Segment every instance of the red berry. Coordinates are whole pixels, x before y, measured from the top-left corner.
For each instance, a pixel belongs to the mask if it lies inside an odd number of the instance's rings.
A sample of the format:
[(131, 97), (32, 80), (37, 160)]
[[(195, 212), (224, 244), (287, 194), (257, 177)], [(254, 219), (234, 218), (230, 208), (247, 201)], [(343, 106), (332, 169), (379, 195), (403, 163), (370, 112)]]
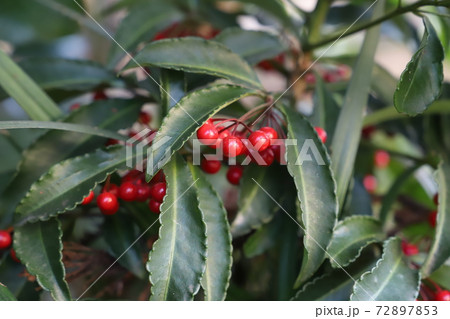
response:
[(122, 178), (122, 183), (127, 182), (134, 182), (141, 178), (143, 175), (141, 171), (134, 169), (126, 173)]
[(250, 143), (256, 150), (260, 152), (265, 150), (266, 149), (270, 146), (270, 138), (263, 131), (259, 130), (255, 131), (256, 132), (251, 133), (248, 139)]
[(150, 192), (151, 188), (148, 184), (141, 184), (143, 185), (138, 185), (137, 188), (136, 201), (143, 202), (147, 200), (150, 196), (151, 190)]
[(328, 83), (333, 83), (338, 81), (338, 77), (333, 73), (329, 72), (326, 72), (323, 76), (324, 81)]
[(13, 261), (18, 262), (16, 263), (21, 263), (21, 262), (18, 258), (14, 249), (11, 249), (10, 251), (10, 255)]
[(258, 67), (264, 70), (269, 71), (274, 70), (274, 68), (272, 64), (269, 60), (266, 60), (259, 62), (257, 66)]
[(85, 196), (81, 204), (84, 205), (90, 204), (94, 198), (94, 191), (93, 193), (92, 189), (86, 197)]
[(210, 145), (211, 148), (216, 149), (219, 147), (221, 147), (223, 140), (224, 139), (229, 136), (231, 135), (230, 131), (226, 129), (219, 133), (218, 138), (215, 144)]
[(154, 199), (159, 202), (162, 202), (164, 197), (166, 194), (166, 183), (164, 182), (160, 182), (153, 185), (150, 190), (150, 196)]
[(271, 140), (279, 138), (278, 137), (277, 131), (270, 127), (263, 127), (258, 130), (261, 131), (265, 133), (267, 137)]
[(374, 159), (374, 163), (376, 167), (380, 168), (384, 168), (388, 166), (390, 162), (390, 156), (388, 152), (381, 150), (379, 150), (375, 152)]
[(96, 100), (105, 100), (107, 99), (107, 95), (102, 90), (100, 91), (95, 92), (93, 99)]
[(239, 184), (243, 174), (243, 168), (240, 166), (230, 166), (228, 170), (226, 175), (228, 182), (234, 185), (238, 185)]
[(432, 211), (428, 216), (428, 221), (431, 226), (434, 227), (436, 226), (437, 216), (437, 211)]
[(133, 201), (136, 199), (137, 193), (137, 186), (130, 182), (123, 182), (119, 188), (119, 198), (120, 198), (126, 201)]
[(140, 112), (140, 113), (138, 121), (143, 124), (147, 125), (150, 124), (150, 123), (152, 119), (151, 115), (145, 112)]
[(436, 293), (435, 301), (450, 301), (450, 291), (444, 290), (442, 290)]
[(103, 215), (111, 215), (115, 214), (118, 210), (119, 208), (119, 204), (116, 196), (108, 192), (105, 192), (100, 194), (97, 198), (97, 204)]
[(107, 146), (109, 146), (119, 144), (119, 141), (115, 139), (108, 139), (106, 143), (104, 144)]
[(157, 172), (152, 178), (150, 182), (151, 183), (164, 182), (165, 180), (165, 176), (162, 170), (161, 170)]
[(273, 162), (275, 158), (275, 156), (273, 150), (270, 148), (269, 148), (265, 150), (261, 152), (260, 151), (260, 155), (263, 161), (263, 162), (257, 164), (261, 166), (270, 166)]
[(306, 74), (305, 75), (305, 81), (306, 83), (311, 85), (315, 84), (316, 81), (315, 76), (313, 73), (308, 73)]
[(242, 154), (244, 150), (244, 145), (239, 137), (233, 136), (229, 136), (225, 138), (224, 138), (222, 142), (222, 146), (223, 154), (227, 157), (234, 157)]
[(211, 160), (204, 158), (203, 158), (201, 162), (201, 167), (203, 171), (209, 174), (215, 174), (220, 171), (221, 166), (221, 162), (217, 160)]
[(110, 184), (108, 189), (104, 188), (103, 191), (104, 192), (108, 192), (112, 194), (117, 197), (119, 196), (119, 187), (115, 184)]
[(5, 249), (9, 248), (12, 242), (12, 239), (10, 233), (6, 231), (2, 230), (0, 230), (0, 249)]
[(149, 204), (149, 209), (154, 213), (160, 214), (160, 208), (161, 202), (157, 201), (154, 199), (150, 199)]
[(433, 198), (433, 200), (436, 206), (437, 206), (439, 202), (439, 198), (438, 193), (436, 193)]
[(403, 253), (407, 256), (411, 256), (416, 255), (419, 253), (419, 250), (417, 246), (413, 244), (408, 243), (404, 241), (403, 240), (401, 245)]
[(215, 144), (216, 141), (219, 136), (217, 129), (214, 126), (211, 121), (208, 121), (200, 127), (197, 132), (197, 137), (200, 142), (206, 145), (210, 145)]
[(80, 103), (74, 103), (76, 104), (72, 104), (69, 109), (69, 111), (74, 111), (80, 108), (81, 104), (80, 106)]
[(377, 187), (377, 180), (375, 176), (371, 175), (366, 175), (363, 180), (363, 184), (367, 191), (367, 192), (372, 193), (374, 193)]
[(319, 137), (322, 142), (322, 143), (326, 143), (327, 139), (327, 134), (325, 130), (320, 127), (315, 127), (315, 129)]

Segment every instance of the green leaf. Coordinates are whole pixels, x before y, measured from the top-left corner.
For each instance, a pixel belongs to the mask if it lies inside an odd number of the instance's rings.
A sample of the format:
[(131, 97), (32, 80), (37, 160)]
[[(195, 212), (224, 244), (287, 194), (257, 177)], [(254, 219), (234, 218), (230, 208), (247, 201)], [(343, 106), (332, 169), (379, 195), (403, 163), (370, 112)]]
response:
[[(92, 151), (98, 147), (104, 145), (105, 139), (90, 135), (67, 131), (49, 131), (38, 139), (29, 149), (24, 152), (22, 161), (19, 165), (17, 174), (4, 193), (0, 198), (0, 225), (7, 226), (11, 222), (13, 211), (34, 182), (45, 173), (46, 173), (51, 166), (67, 158), (79, 155)], [(71, 113), (64, 121), (64, 123), (55, 123), (59, 125), (83, 123), (97, 129), (106, 129), (114, 131), (128, 127), (137, 119), (142, 102), (138, 100), (127, 100), (111, 99), (113, 100), (98, 101), (89, 105), (83, 106)], [(5, 122), (0, 122), (1, 126)]]
[(139, 236), (137, 229), (128, 215), (122, 214), (114, 214), (116, 215), (106, 217), (105, 222), (102, 228), (105, 240), (110, 249), (111, 254), (116, 258), (119, 258), (118, 261), (121, 265), (129, 270), (139, 278), (144, 279), (146, 275), (144, 264), (138, 245), (135, 241)]
[(286, 117), (288, 138), (296, 141), (294, 145), (286, 145), (287, 165), (289, 173), (293, 178), (296, 186), (298, 199), (300, 203), (301, 216), (299, 218), (303, 224), (305, 233), (304, 240), (304, 256), (300, 273), (296, 281), (295, 288), (314, 274), (325, 258), (325, 250), (331, 239), (333, 229), (337, 220), (338, 206), (336, 195), (336, 186), (330, 166), (329, 156), (325, 148), (311, 124), (300, 114), (284, 106), (282, 110)]
[(206, 225), (207, 239), (207, 250), (206, 269), (201, 282), (201, 285), (205, 293), (205, 300), (212, 301), (218, 301), (225, 300), (226, 294), (231, 276), (232, 258), (232, 240), (230, 232), (230, 228), (227, 217), (227, 213), (219, 196), (197, 166), (190, 165), (191, 170), (193, 177), (197, 181), (195, 185), (199, 203), (199, 207), (203, 214)]
[(340, 111), (340, 107), (338, 106), (331, 93), (326, 87), (324, 82), (320, 76), (316, 76), (316, 85), (314, 95), (314, 108), (313, 113), (311, 117), (311, 121), (314, 125), (323, 128), (327, 133), (327, 140), (330, 141), (333, 139), (335, 128), (336, 130), (336, 119), (338, 118)]
[(304, 285), (296, 294), (292, 299), (295, 301), (348, 301), (352, 292), (352, 288), (355, 282), (355, 278), (359, 278), (364, 273), (372, 269), (375, 265), (377, 259), (372, 258), (365, 260), (367, 259), (360, 260), (349, 267), (344, 269), (335, 269), (330, 272), (315, 278)]
[[(378, 25), (367, 31), (363, 46), (346, 93), (342, 109), (339, 116), (331, 145), (333, 151), (331, 159), (333, 171), (335, 175), (337, 186), (337, 196), (340, 207), (342, 207), (347, 189), (352, 176), (356, 155), (358, 149), (363, 119), (368, 97), (371, 81), (371, 75), (374, 64), (374, 59), (375, 53), (378, 43), (380, 31), (380, 26)], [(378, 18), (384, 14), (384, 10), (385, 0), (377, 1), (377, 3), (374, 8), (373, 19)]]
[(183, 98), (177, 105), (170, 109), (169, 113), (165, 118), (153, 142), (154, 147), (152, 147), (148, 160), (147, 175), (152, 176), (169, 161), (171, 156), (184, 145), (184, 144), (194, 133), (197, 129), (211, 117), (222, 109), (246, 96), (257, 95), (258, 91), (253, 90), (242, 87), (224, 84), (202, 89), (192, 92)]
[(234, 28), (229, 28), (223, 31), (216, 37), (213, 40), (221, 43), (246, 60), (249, 64), (254, 65), (264, 60), (276, 57), (286, 49), (278, 37), (270, 33), (261, 31), (245, 30), (236, 27)]
[(251, 87), (262, 88), (254, 70), (240, 57), (225, 46), (217, 42), (205, 40), (200, 38), (192, 37), (181, 38), (169, 39), (154, 42), (149, 44), (135, 56), (135, 60), (130, 62), (124, 69), (134, 68), (139, 65), (144, 66), (152, 66), (194, 73), (207, 74), (228, 79), (238, 84), (246, 85)]
[(33, 121), (0, 121), (0, 129), (8, 130), (21, 129), (49, 129), (65, 131), (74, 132), (92, 135), (108, 138), (121, 140), (125, 141), (128, 139), (127, 137), (108, 130), (101, 129), (87, 125), (70, 123), (51, 122)]
[(37, 85), (10, 57), (0, 50), (0, 85), (25, 111), (33, 120), (48, 121), (60, 117), (62, 114), (59, 108)]
[[(99, 64), (91, 61), (83, 60), (73, 60), (57, 58), (35, 58), (23, 60), (18, 65), (44, 90), (62, 89), (66, 90), (83, 91), (91, 90), (102, 85), (119, 83), (123, 80), (117, 78), (113, 72), (107, 70)], [(8, 95), (4, 92), (0, 91), (0, 100)]]
[(438, 283), (442, 287), (448, 290), (450, 290), (450, 266), (448, 263), (443, 265), (431, 274), (430, 279)]
[(359, 280), (355, 284), (353, 288), (353, 292), (350, 299), (352, 301), (414, 301), (418, 294), (420, 283), (420, 275), (418, 271), (410, 268), (404, 258), (401, 247), (401, 239), (393, 237), (384, 242), (383, 249), (383, 255), (372, 270), (363, 274)]
[(280, 208), (277, 204), (270, 196), (274, 198), (278, 201), (281, 194), (281, 189), (278, 185), (281, 183), (279, 171), (274, 167), (260, 167), (256, 165), (250, 165), (245, 169), (239, 193), (238, 213), (232, 223), (231, 230), (233, 237), (237, 237), (242, 236), (267, 223), (272, 219), (275, 213)]
[(247, 258), (251, 258), (262, 254), (275, 245), (278, 237), (279, 233), (283, 224), (281, 217), (275, 216), (270, 222), (259, 227), (246, 241), (243, 247), (244, 253)]
[(344, 267), (351, 263), (359, 257), (363, 249), (369, 244), (383, 240), (385, 236), (382, 230), (381, 223), (373, 217), (365, 216), (351, 216), (341, 221), (335, 226), (332, 239), (327, 250), (331, 264), (334, 268), (338, 268)]
[(0, 301), (16, 301), (16, 299), (13, 294), (9, 291), (7, 287), (0, 283)]
[(419, 48), (410, 61), (402, 74), (394, 95), (394, 104), (398, 112), (410, 115), (416, 115), (424, 112), (440, 95), (443, 79), (443, 68), (444, 50), (433, 26), (427, 17), (423, 17), (423, 22), (425, 27), (425, 31)]
[(186, 83), (184, 73), (179, 71), (167, 70), (163, 69), (161, 72), (160, 88), (161, 98), (161, 103), (163, 111), (163, 114), (167, 114), (167, 112), (181, 100), (181, 98), (185, 96), (186, 92)]
[(193, 300), (194, 295), (199, 291), (202, 276), (205, 271), (207, 248), (206, 228), (197, 197), (194, 180), (186, 163), (178, 154), (167, 165), (163, 171), (166, 175), (167, 193), (161, 206), (159, 239), (154, 243), (153, 248), (149, 255), (149, 260), (147, 264), (147, 269), (150, 273), (151, 291), (151, 300)]
[(435, 235), (433, 241), (432, 245), (429, 251), (427, 258), (421, 268), (421, 273), (424, 278), (428, 277), (432, 273), (440, 267), (450, 256), (450, 208), (450, 162), (447, 156), (439, 165), (437, 173), (437, 181), (439, 185), (439, 201)]
[(126, 162), (136, 157), (142, 156), (142, 153), (137, 152), (131, 155), (126, 154), (125, 147), (121, 146), (113, 146), (104, 150), (100, 149), (94, 152), (88, 154), (63, 161), (50, 168), (49, 172), (44, 175), (36, 182), (32, 185), (30, 190), (20, 203), (16, 211), (15, 218), (15, 222), (20, 225), (26, 222), (34, 222), (39, 220), (43, 221), (69, 210), (73, 209), (76, 205), (81, 203), (85, 195), (99, 183), (103, 182), (109, 174), (111, 174), (117, 170), (127, 168)]
[(139, 43), (149, 41), (155, 36), (158, 31), (163, 29), (182, 17), (181, 13), (172, 4), (163, 2), (154, 2), (143, 2), (136, 5), (132, 6), (126, 17), (121, 22), (114, 38), (120, 45), (113, 45), (109, 53), (108, 62), (108, 67), (114, 67), (125, 54), (124, 50), (127, 52), (134, 51)]
[(65, 279), (65, 270), (62, 261), (62, 232), (60, 224), (57, 219), (51, 219), (45, 222), (30, 223), (15, 228), (14, 239), (14, 248), (18, 257), (25, 265), (29, 273), (35, 276), (42, 288), (49, 290), (52, 296), (56, 300), (71, 300), (69, 289)]

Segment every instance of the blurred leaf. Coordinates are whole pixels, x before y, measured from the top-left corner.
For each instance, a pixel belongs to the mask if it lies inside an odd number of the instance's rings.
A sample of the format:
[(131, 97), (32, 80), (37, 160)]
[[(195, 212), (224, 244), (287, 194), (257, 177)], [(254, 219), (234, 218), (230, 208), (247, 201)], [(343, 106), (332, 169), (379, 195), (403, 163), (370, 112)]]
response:
[(61, 239), (62, 233), (59, 221), (56, 219), (51, 219), (45, 222), (31, 223), (15, 228), (14, 237), (14, 248), (18, 257), (25, 265), (29, 273), (36, 276), (39, 283), (44, 289), (49, 290), (52, 296), (56, 300), (71, 300), (69, 288), (65, 280), (65, 270), (62, 261), (62, 251), (63, 247)]
[[(302, 268), (296, 282), (295, 287), (297, 288), (306, 280), (313, 275), (325, 259), (325, 250), (330, 242), (332, 234), (338, 215), (338, 204), (336, 196), (336, 186), (330, 166), (330, 159), (325, 147), (312, 126), (302, 115), (284, 106), (282, 110), (286, 117), (288, 138), (295, 141), (295, 145), (286, 145), (288, 172), (293, 177), (297, 191), (297, 195), (300, 205), (301, 217), (299, 217), (303, 224), (305, 233), (304, 242), (305, 247)], [(310, 157), (312, 152), (314, 158)]]
[(0, 85), (24, 110), (33, 120), (48, 121), (60, 117), (62, 114), (59, 108), (37, 85), (15, 62), (2, 51), (0, 49)]
[(109, 53), (108, 66), (113, 67), (119, 62), (121, 58), (125, 56), (125, 52), (134, 51), (140, 42), (147, 42), (151, 41), (158, 31), (164, 29), (177, 20), (181, 19), (182, 15), (170, 2), (154, 1), (149, 2), (142, 2), (132, 6), (127, 15), (121, 22), (115, 35), (114, 38), (120, 45), (113, 45)]
[[(53, 165), (64, 159), (75, 156), (80, 155), (93, 150), (100, 146), (104, 145), (105, 139), (90, 135), (67, 131), (50, 131), (41, 137), (27, 150), (22, 154), (22, 160), (19, 165), (17, 174), (7, 188), (5, 192), (0, 198), (0, 226), (7, 226), (12, 220), (12, 215), (14, 210), (22, 198), (30, 188), (33, 183)], [(128, 127), (137, 119), (142, 102), (138, 100), (113, 100), (98, 101), (89, 105), (83, 106), (73, 112), (65, 119), (64, 123), (59, 123), (55, 122), (55, 124), (73, 123), (83, 123), (101, 129), (116, 130)]]
[(135, 242), (139, 237), (139, 233), (137, 233), (137, 229), (128, 215), (122, 214), (114, 214), (116, 215), (106, 217), (105, 222), (102, 228), (105, 240), (114, 258), (119, 258), (118, 262), (124, 267), (129, 270), (138, 277), (142, 279), (146, 278), (146, 273), (144, 263), (140, 253), (139, 244)]
[(427, 258), (422, 266), (421, 271), (422, 276), (426, 278), (441, 266), (450, 256), (450, 208), (449, 210), (450, 202), (450, 162), (448, 157), (445, 157), (439, 165), (437, 173), (437, 181), (439, 185), (439, 201), (435, 235), (433, 241), (432, 245), (429, 251)]
[(274, 200), (278, 201), (281, 194), (281, 190), (278, 186), (281, 182), (279, 173), (275, 167), (260, 167), (256, 165), (249, 165), (244, 171), (239, 193), (238, 212), (231, 225), (231, 231), (234, 237), (242, 236), (270, 221), (273, 217), (275, 213), (279, 208), (277, 204)]
[(444, 264), (431, 274), (430, 279), (438, 283), (442, 287), (448, 290), (450, 290), (450, 265), (446, 264)]
[(261, 85), (253, 69), (238, 55), (220, 43), (199, 38), (193, 37), (169, 39), (154, 42), (147, 45), (136, 55), (134, 60), (129, 62), (125, 69), (135, 68), (139, 65), (146, 67), (153, 66), (181, 71), (211, 75), (228, 79), (237, 83), (261, 89)]
[(442, 62), (444, 58), (444, 52), (441, 43), (431, 22), (426, 17), (422, 17), (425, 28), (425, 32), (419, 49), (414, 55), (402, 75), (394, 95), (394, 104), (398, 112), (410, 115), (416, 115), (424, 112), (428, 107), (432, 103), (440, 96), (443, 79), (443, 67)]
[(206, 269), (201, 282), (201, 285), (205, 293), (205, 300), (212, 301), (220, 301), (225, 299), (231, 276), (232, 258), (232, 240), (230, 232), (230, 228), (227, 217), (227, 213), (219, 196), (197, 166), (190, 165), (191, 170), (193, 177), (197, 181), (195, 185), (199, 202), (199, 207), (203, 214), (206, 225), (207, 239), (207, 250)]
[(0, 265), (0, 282), (7, 286), (14, 296), (19, 300), (32, 301), (39, 300), (39, 293), (35, 289), (39, 287), (36, 283), (28, 281), (29, 280), (22, 275), (25, 270), (25, 266), (12, 259), (11, 255), (7, 258), (2, 258)]
[[(374, 64), (374, 57), (379, 38), (380, 30), (379, 24), (367, 31), (362, 49), (354, 70), (336, 126), (336, 128), (331, 145), (333, 151), (331, 161), (337, 184), (337, 194), (339, 205), (343, 205), (344, 199), (353, 171), (357, 151), (359, 144), (364, 114), (370, 86), (372, 69)], [(380, 0), (374, 7), (373, 20), (384, 14), (384, 6), (385, 0)]]
[(0, 284), (0, 301), (16, 301), (16, 299), (12, 293), (8, 290), (8, 288), (1, 283)]
[(82, 202), (84, 196), (98, 184), (104, 181), (108, 175), (119, 169), (123, 169), (127, 168), (126, 162), (133, 159), (142, 156), (142, 153), (137, 151), (131, 155), (126, 154), (125, 147), (121, 146), (113, 146), (106, 149), (99, 149), (94, 152), (90, 153), (63, 161), (51, 167), (49, 171), (45, 174), (36, 182), (32, 185), (30, 190), (20, 203), (16, 211), (15, 218), (15, 223), (20, 225), (26, 222), (44, 221), (73, 208)]
[(285, 46), (281, 43), (280, 39), (276, 36), (267, 32), (259, 31), (246, 30), (237, 27), (233, 28), (229, 28), (223, 31), (216, 37), (213, 40), (221, 43), (239, 55), (251, 65), (254, 65), (264, 60), (276, 57), (279, 54), (285, 50)]
[(147, 264), (147, 269), (150, 273), (151, 291), (151, 300), (193, 300), (194, 295), (199, 291), (201, 279), (206, 267), (207, 248), (206, 227), (203, 214), (199, 207), (195, 186), (195, 182), (187, 165), (180, 155), (176, 155), (166, 166), (164, 170), (167, 184), (167, 193), (161, 206), (159, 239), (154, 243), (153, 248), (149, 255), (149, 260)]
[(417, 297), (420, 284), (420, 275), (417, 270), (411, 269), (406, 262), (401, 247), (401, 240), (395, 237), (386, 240), (383, 246), (383, 255), (376, 265), (371, 271), (364, 274), (358, 279), (353, 288), (353, 292), (350, 298), (351, 301), (414, 301)]
[(267, 223), (260, 226), (246, 241), (243, 247), (245, 256), (249, 259), (262, 254), (271, 248), (276, 244), (276, 240), (281, 230), (282, 222), (281, 217), (276, 215), (271, 221)]
[(373, 217), (365, 216), (351, 216), (341, 221), (335, 226), (332, 239), (327, 249), (329, 259), (332, 267), (337, 268), (344, 267), (356, 260), (360, 255), (363, 249), (369, 244), (383, 240), (385, 236), (382, 230), (381, 223)]
[(244, 97), (258, 94), (258, 91), (253, 90), (242, 87), (224, 84), (197, 90), (186, 95), (177, 105), (170, 109), (168, 116), (165, 117), (161, 126), (153, 142), (154, 146), (149, 155), (147, 169), (147, 177), (152, 176), (169, 161), (171, 156), (184, 145), (185, 142), (193, 135), (195, 131), (211, 117), (222, 109)]
[[(50, 90), (57, 89), (83, 91), (89, 91), (101, 85), (108, 84), (119, 83), (123, 80), (117, 78), (115, 74), (103, 68), (101, 65), (91, 61), (83, 60), (73, 60), (57, 58), (33, 58), (24, 60), (18, 64), (23, 70), (26, 73), (44, 90)], [(0, 99), (4, 98), (8, 96), (5, 92), (0, 91)]]

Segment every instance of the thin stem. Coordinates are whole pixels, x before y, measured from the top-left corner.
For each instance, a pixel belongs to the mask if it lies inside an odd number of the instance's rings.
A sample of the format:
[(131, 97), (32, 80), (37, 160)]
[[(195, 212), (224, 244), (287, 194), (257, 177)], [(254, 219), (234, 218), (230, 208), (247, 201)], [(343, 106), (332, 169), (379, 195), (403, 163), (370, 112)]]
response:
[(399, 7), (393, 11), (377, 19), (362, 24), (351, 29), (344, 34), (340, 32), (325, 38), (323, 40), (311, 43), (304, 44), (304, 51), (310, 51), (314, 49), (333, 42), (337, 40), (367, 29), (377, 25), (383, 22), (391, 19), (399, 15), (406, 13), (415, 11), (421, 7), (426, 6), (435, 6), (450, 7), (450, 1), (422, 0), (410, 5), (402, 7)]
[(321, 32), (321, 28), (325, 20), (332, 2), (333, 1), (327, 0), (321, 0), (323, 1), (318, 1), (316, 7), (313, 12), (311, 16), (309, 31), (310, 30), (308, 41), (309, 42), (311, 43), (316, 41), (320, 38)]

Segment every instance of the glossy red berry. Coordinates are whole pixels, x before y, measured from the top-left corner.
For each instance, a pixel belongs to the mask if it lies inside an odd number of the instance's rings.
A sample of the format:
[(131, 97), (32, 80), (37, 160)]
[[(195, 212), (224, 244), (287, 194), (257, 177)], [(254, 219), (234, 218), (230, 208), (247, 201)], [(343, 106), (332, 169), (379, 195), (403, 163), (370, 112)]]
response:
[(94, 100), (106, 100), (107, 98), (107, 96), (104, 91), (99, 91), (95, 92), (95, 93), (93, 97)]
[(227, 157), (234, 157), (242, 154), (244, 150), (244, 145), (239, 137), (233, 136), (229, 136), (225, 138), (224, 138), (222, 142), (222, 148), (223, 154)]
[(154, 199), (159, 202), (162, 202), (164, 197), (166, 194), (166, 188), (167, 190), (166, 183), (164, 182), (160, 182), (155, 184), (150, 188), (150, 196)]
[(215, 144), (216, 141), (219, 136), (219, 134), (217, 130), (214, 126), (211, 121), (208, 120), (208, 121), (199, 128), (197, 132), (197, 137), (200, 142), (206, 145), (211, 145)]
[(315, 129), (319, 137), (322, 142), (322, 143), (326, 143), (327, 139), (327, 134), (325, 130), (320, 127), (315, 127)]
[(431, 211), (433, 212), (429, 213), (428, 217), (428, 221), (431, 226), (434, 227), (436, 226), (437, 216), (437, 211)]
[(239, 184), (243, 174), (243, 168), (240, 166), (230, 166), (228, 170), (226, 175), (228, 182), (234, 185), (238, 185)]
[(407, 256), (411, 256), (416, 255), (419, 253), (419, 250), (417, 246), (413, 244), (403, 241), (401, 245), (403, 253)]
[(137, 193), (137, 186), (130, 182), (123, 182), (119, 188), (119, 198), (120, 198), (126, 201), (133, 201), (136, 199)]
[(88, 195), (85, 197), (84, 198), (81, 204), (83, 205), (87, 205), (91, 203), (94, 198), (94, 196), (95, 196), (93, 191), (90, 191)]
[(371, 175), (366, 175), (363, 180), (363, 184), (367, 191), (367, 192), (372, 193), (374, 193), (377, 187), (377, 180), (375, 176)]
[(439, 198), (438, 193), (436, 193), (433, 198), (433, 201), (436, 206), (438, 206), (439, 200)]
[(136, 201), (143, 202), (144, 202), (149, 198), (151, 193), (151, 189), (150, 185), (146, 184), (141, 184), (143, 185), (137, 185), (137, 188)]
[(143, 175), (141, 171), (134, 169), (126, 173), (122, 178), (122, 183), (127, 182), (134, 182), (142, 177)]
[(390, 162), (390, 156), (388, 152), (381, 150), (379, 150), (375, 152), (374, 157), (374, 165), (378, 168), (384, 168), (388, 166)]
[(261, 166), (269, 166), (274, 162), (275, 156), (273, 150), (270, 148), (267, 149), (259, 153), (262, 159), (262, 162), (258, 163), (257, 164)]
[(156, 200), (152, 198), (149, 202), (149, 208), (151, 212), (159, 214), (160, 212), (160, 210), (161, 202), (157, 201)]
[(255, 149), (256, 150), (260, 152), (265, 150), (266, 149), (270, 146), (270, 138), (263, 131), (259, 130), (257, 130), (250, 134), (249, 138), (248, 139), (250, 143)]
[(224, 139), (232, 134), (231, 133), (229, 130), (225, 129), (219, 133), (217, 141), (214, 144), (210, 145), (211, 148), (216, 149), (222, 146), (223, 140)]
[(150, 124), (150, 123), (152, 119), (151, 115), (146, 112), (140, 112), (139, 118), (138, 121), (143, 124), (146, 125)]
[(261, 131), (265, 133), (267, 137), (271, 140), (279, 138), (278, 137), (278, 132), (277, 134), (276, 130), (271, 127), (263, 127), (258, 130)]
[(13, 261), (18, 262), (16, 263), (21, 263), (21, 262), (18, 258), (14, 249), (11, 249), (10, 251), (10, 255)]
[(450, 301), (450, 291), (444, 290), (442, 290), (436, 293), (435, 301)]
[(203, 158), (201, 162), (201, 167), (203, 171), (209, 174), (215, 174), (220, 171), (221, 166), (221, 162), (217, 160), (214, 160)]
[(118, 211), (119, 207), (119, 203), (116, 196), (108, 192), (105, 192), (100, 194), (97, 198), (97, 204), (102, 214), (107, 215), (112, 215), (116, 213)]
[(10, 233), (6, 231), (2, 230), (0, 230), (0, 250), (9, 248), (12, 242), (12, 238)]
[(119, 196), (119, 187), (115, 184), (110, 184), (108, 189), (104, 188), (103, 191), (104, 192), (108, 192), (112, 194), (117, 197)]

